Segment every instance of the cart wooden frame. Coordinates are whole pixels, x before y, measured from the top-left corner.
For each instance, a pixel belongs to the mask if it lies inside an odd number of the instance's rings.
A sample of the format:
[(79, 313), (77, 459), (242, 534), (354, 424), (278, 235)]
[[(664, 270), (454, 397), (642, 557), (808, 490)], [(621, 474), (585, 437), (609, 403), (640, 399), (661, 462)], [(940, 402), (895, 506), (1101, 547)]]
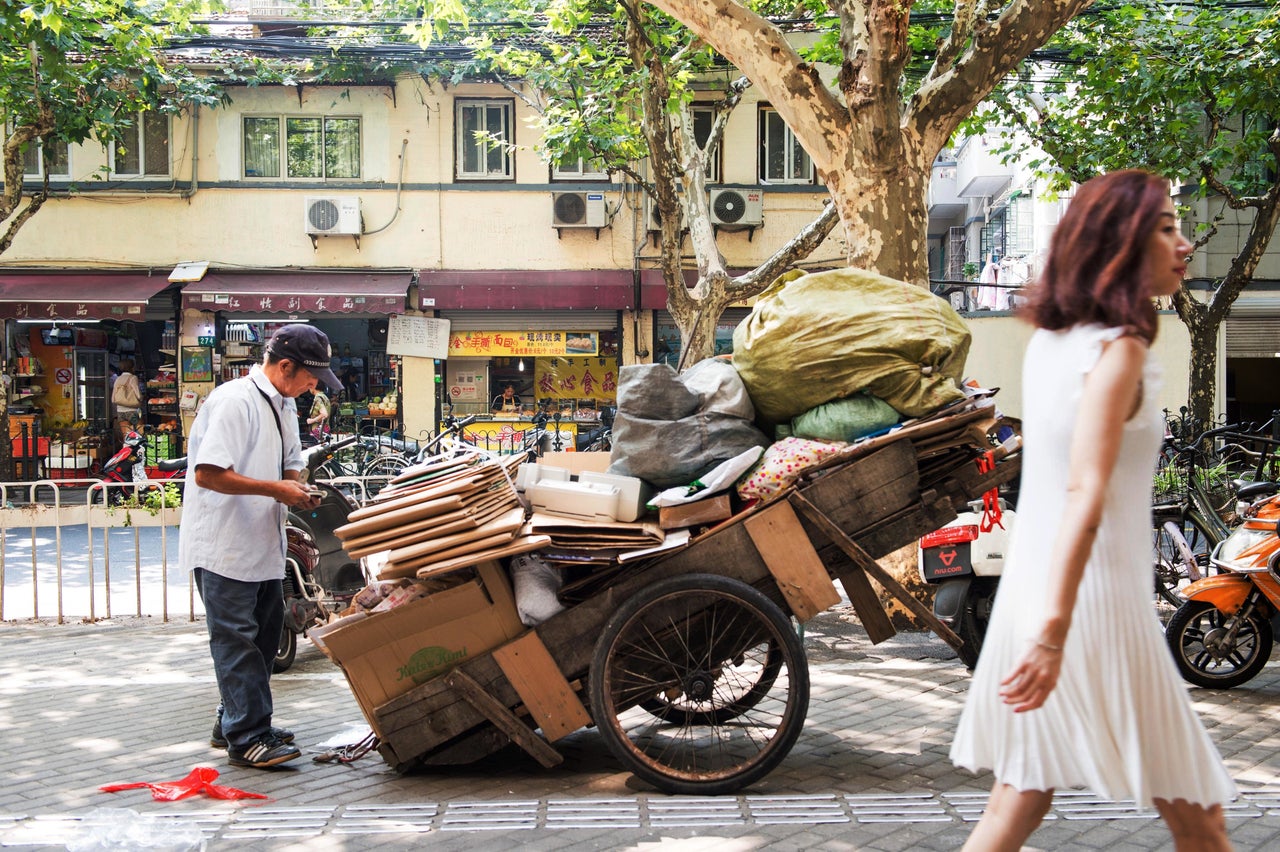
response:
[[(785, 612), (802, 623), (840, 600), (833, 582), (839, 581), (873, 643), (893, 637), (895, 629), (870, 580), (874, 581), (946, 641), (958, 647), (960, 640), (875, 561), (951, 521), (970, 501), (1018, 474), (1016, 455), (995, 466), (978, 464), (990, 422), (977, 411), (932, 420), (871, 444), (808, 473), (797, 484), (769, 502), (743, 512), (694, 538), (685, 548), (622, 569), (609, 586), (494, 651), (477, 656), (374, 709), (371, 720), (379, 736), (379, 752), (391, 767), (403, 771), (420, 764), (466, 764), (515, 742), (546, 767), (563, 760), (552, 744), (593, 721), (586, 698), (597, 642), (610, 618), (630, 599), (670, 579), (688, 575), (716, 575), (756, 589)], [(727, 792), (755, 778), (720, 774), (701, 785), (677, 777), (665, 778), (661, 766), (649, 780), (669, 792)], [(802, 683), (807, 708), (807, 670)]]

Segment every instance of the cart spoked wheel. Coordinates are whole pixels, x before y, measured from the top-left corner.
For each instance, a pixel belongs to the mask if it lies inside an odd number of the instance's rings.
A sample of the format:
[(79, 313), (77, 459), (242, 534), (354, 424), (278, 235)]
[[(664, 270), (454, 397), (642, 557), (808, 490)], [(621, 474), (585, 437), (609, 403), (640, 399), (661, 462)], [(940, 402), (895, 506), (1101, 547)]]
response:
[(640, 702), (640, 706), (651, 714), (667, 722), (678, 725), (724, 724), (752, 708), (769, 692), (782, 666), (782, 650), (771, 640), (761, 654), (759, 649), (749, 658), (745, 653), (726, 663), (724, 667), (712, 673), (720, 693), (713, 707), (704, 697), (695, 697), (685, 693), (679, 686), (670, 687), (655, 697)]
[(589, 678), (589, 695), (594, 720), (614, 755), (639, 778), (670, 794), (714, 795), (732, 792), (763, 778), (785, 758), (801, 733), (808, 707), (810, 679), (802, 645), (785, 612), (759, 590), (730, 577), (692, 573), (663, 580), (629, 598), (607, 622), (595, 647)]

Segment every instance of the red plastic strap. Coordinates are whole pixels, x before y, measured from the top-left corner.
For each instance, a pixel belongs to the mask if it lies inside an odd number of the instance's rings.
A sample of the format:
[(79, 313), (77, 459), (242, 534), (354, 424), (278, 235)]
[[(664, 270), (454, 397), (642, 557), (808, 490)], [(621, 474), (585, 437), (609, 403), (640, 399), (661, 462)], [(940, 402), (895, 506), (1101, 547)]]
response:
[(226, 786), (212, 783), (220, 776), (217, 770), (207, 766), (197, 766), (184, 779), (167, 782), (136, 782), (104, 785), (99, 788), (102, 792), (116, 792), (133, 789), (147, 788), (152, 791), (153, 799), (157, 801), (178, 801), (204, 792), (211, 798), (225, 800), (256, 799), (269, 799), (267, 795), (249, 792)]
[[(982, 495), (983, 508), (983, 516), (979, 526), (982, 532), (989, 532), (998, 525), (1003, 530), (1002, 513), (999, 501), (998, 487), (993, 487)], [(992, 451), (988, 451), (977, 459), (978, 470), (982, 474), (991, 473), (995, 468), (995, 463)]]

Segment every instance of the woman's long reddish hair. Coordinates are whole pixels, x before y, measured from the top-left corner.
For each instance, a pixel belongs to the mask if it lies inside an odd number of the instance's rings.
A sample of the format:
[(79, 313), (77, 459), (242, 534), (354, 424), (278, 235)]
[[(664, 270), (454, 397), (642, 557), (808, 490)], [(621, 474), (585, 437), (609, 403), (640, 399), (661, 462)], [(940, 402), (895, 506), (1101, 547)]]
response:
[(1160, 215), (1170, 196), (1167, 180), (1142, 170), (1123, 170), (1102, 175), (1085, 182), (1078, 190), (1054, 232), (1045, 269), (1039, 277), (1023, 313), (1038, 327), (1056, 331), (1080, 324), (1098, 323), (1110, 327), (1125, 327), (1150, 342), (1156, 337), (1157, 317), (1144, 264), (1148, 240), (1160, 223)]

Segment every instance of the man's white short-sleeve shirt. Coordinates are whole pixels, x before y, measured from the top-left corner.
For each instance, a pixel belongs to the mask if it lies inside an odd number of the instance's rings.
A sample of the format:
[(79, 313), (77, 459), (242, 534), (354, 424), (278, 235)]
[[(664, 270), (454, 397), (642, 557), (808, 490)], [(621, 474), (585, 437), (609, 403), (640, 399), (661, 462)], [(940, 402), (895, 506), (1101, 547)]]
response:
[(199, 568), (236, 580), (255, 582), (282, 578), (286, 549), (284, 526), (288, 507), (269, 497), (253, 495), (229, 495), (202, 488), (195, 483), (196, 467), (205, 463), (256, 479), (281, 480), (283, 470), (302, 470), (295, 400), (281, 396), (258, 365), (247, 377), (231, 381), (214, 388), (200, 408), (188, 438), (188, 466), (179, 539), (179, 561), (183, 570)]

